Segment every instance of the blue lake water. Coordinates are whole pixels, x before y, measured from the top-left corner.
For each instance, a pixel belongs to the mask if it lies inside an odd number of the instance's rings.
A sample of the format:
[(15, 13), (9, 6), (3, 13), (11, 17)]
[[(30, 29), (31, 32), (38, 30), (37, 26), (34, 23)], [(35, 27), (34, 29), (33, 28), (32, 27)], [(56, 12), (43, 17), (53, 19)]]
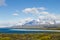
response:
[(0, 33), (40, 33), (40, 31), (30, 31), (30, 28), (29, 30), (23, 29), (10, 29), (4, 28), (0, 28)]
[[(37, 29), (39, 30), (33, 29), (10, 29), (4, 28), (0, 28), (0, 33), (40, 33), (44, 32), (42, 33), (49, 32), (55, 32), (55, 30), (41, 30)], [(56, 30), (58, 32), (60, 32), (60, 31)]]

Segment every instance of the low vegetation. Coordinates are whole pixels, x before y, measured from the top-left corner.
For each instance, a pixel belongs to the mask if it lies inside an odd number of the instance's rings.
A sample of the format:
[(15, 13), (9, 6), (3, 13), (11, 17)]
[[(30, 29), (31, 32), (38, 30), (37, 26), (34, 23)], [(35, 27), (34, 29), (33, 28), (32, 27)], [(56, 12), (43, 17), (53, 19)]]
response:
[(32, 34), (34, 33), (26, 34), (7, 34), (3, 33), (5, 34), (1, 33), (0, 34), (0, 40), (60, 40), (60, 33), (38, 33)]
[(47, 30), (60, 30), (60, 27), (56, 28), (42, 28), (40, 29)]

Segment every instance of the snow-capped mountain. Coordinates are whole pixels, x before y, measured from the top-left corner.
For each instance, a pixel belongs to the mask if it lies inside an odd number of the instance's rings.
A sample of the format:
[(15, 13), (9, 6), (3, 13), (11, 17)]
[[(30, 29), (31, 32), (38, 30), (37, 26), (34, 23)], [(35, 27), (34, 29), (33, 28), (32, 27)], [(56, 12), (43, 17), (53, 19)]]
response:
[(22, 22), (20, 22), (12, 26), (11, 28), (43, 28), (48, 27), (46, 28), (51, 27), (56, 27), (52, 25), (55, 25), (55, 22), (53, 21), (46, 21), (38, 19), (36, 20), (26, 20)]
[(46, 21), (42, 20), (42, 21), (38, 19), (39, 20), (32, 20), (24, 23), (24, 25), (33, 25), (31, 26), (38, 25), (43, 25), (46, 24), (44, 25), (51, 24), (55, 24), (55, 22), (53, 21)]
[(39, 21), (35, 20), (33, 20), (31, 21), (27, 22), (23, 25), (39, 25)]

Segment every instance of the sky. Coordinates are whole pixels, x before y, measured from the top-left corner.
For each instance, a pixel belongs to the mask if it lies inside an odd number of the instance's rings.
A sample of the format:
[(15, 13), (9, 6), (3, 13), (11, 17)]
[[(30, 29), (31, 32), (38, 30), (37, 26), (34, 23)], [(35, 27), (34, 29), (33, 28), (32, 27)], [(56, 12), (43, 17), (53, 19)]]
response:
[(60, 0), (0, 0), (0, 27), (6, 26), (7, 25), (11, 25), (15, 23), (17, 23), (22, 20), (24, 21), (25, 20), (38, 19), (38, 18), (45, 19), (46, 17), (54, 19), (58, 20), (57, 19), (59, 20), (60, 16)]

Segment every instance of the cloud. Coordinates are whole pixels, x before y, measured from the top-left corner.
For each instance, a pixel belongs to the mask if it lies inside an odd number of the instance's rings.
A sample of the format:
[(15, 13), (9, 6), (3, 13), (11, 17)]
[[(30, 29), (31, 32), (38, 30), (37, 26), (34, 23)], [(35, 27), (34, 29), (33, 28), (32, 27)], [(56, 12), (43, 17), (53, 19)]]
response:
[(40, 12), (46, 10), (44, 7), (37, 8), (33, 7), (34, 8), (26, 8), (23, 10), (21, 11), (25, 13), (29, 13), (40, 14)]
[(15, 25), (23, 25), (28, 22), (33, 20), (33, 19), (29, 17), (27, 18), (22, 19)]
[(49, 14), (49, 12), (43, 11), (41, 12), (40, 13), (40, 14), (47, 15)]
[(22, 11), (25, 13), (38, 13), (38, 10), (35, 8), (27, 8)]
[(37, 9), (41, 10), (46, 10), (46, 8), (44, 7), (41, 7)]
[(20, 15), (19, 14), (19, 11), (17, 10), (11, 15), (16, 16)]
[(45, 16), (39, 16), (39, 19), (45, 19)]
[(0, 0), (0, 6), (6, 6), (7, 4), (6, 5), (6, 0)]
[(15, 16), (18, 16), (20, 14), (15, 13), (11, 15)]
[(0, 28), (5, 28), (13, 26), (13, 25), (17, 23), (14, 22), (0, 22)]
[(21, 11), (28, 14), (30, 13), (38, 15), (42, 15), (40, 14), (45, 15), (49, 14), (49, 12), (45, 11), (47, 9), (45, 7), (41, 7), (37, 8), (33, 7), (34, 8), (26, 8), (23, 10)]
[[(34, 15), (38, 18), (44, 19), (53, 20), (58, 20), (60, 16), (58, 18), (58, 15), (53, 14), (49, 12), (47, 12), (45, 7), (40, 7), (38, 8), (35, 7), (31, 8), (26, 8), (23, 10), (21, 11), (28, 14), (30, 14), (30, 13)], [(38, 17), (37, 16), (38, 14)]]

